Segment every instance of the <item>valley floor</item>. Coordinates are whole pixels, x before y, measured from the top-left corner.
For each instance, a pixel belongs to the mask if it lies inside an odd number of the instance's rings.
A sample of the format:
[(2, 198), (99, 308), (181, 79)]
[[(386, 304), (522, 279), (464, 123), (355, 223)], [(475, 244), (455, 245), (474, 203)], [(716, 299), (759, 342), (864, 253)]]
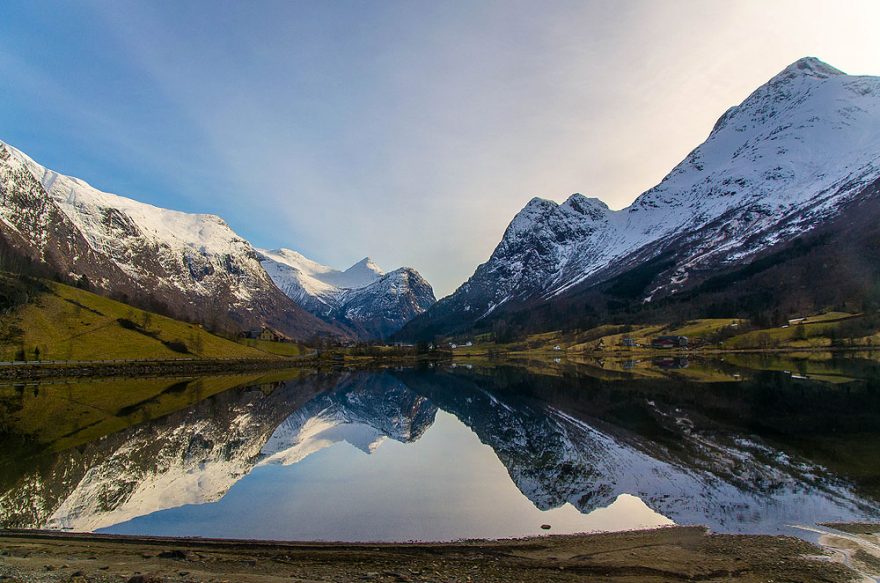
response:
[(793, 581), (832, 582), (857, 581), (865, 579), (841, 563), (854, 556), (852, 547), (876, 545), (878, 525), (848, 530), (861, 542), (845, 539), (850, 550), (838, 553), (832, 545), (830, 554), (803, 541), (791, 537), (711, 535), (700, 527), (674, 527), (648, 531), (584, 535), (539, 537), (516, 540), (394, 544), (288, 543), (123, 537), (35, 532), (0, 532), (0, 580), (38, 582), (209, 582), (232, 581), (250, 583), (282, 581), (428, 581), (546, 582), (581, 581), (648, 582), (691, 580), (710, 581)]

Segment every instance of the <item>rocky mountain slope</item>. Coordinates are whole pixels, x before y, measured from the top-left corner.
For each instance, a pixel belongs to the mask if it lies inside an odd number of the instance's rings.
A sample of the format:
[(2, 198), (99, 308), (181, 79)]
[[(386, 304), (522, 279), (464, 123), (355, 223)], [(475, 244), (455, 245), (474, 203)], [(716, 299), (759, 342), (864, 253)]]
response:
[(231, 330), (268, 325), (300, 340), (319, 335), (339, 336), (343, 333), (300, 308), (277, 288), (261, 265), (255, 249), (217, 216), (185, 213), (160, 208), (101, 191), (79, 179), (62, 175), (44, 167), (14, 148), (0, 142), (0, 236), (6, 249), (11, 249), (52, 270), (62, 278), (79, 281), (100, 292), (183, 319), (200, 321), (214, 328)]
[(362, 338), (384, 338), (399, 330), (404, 324), (430, 307), (436, 301), (430, 284), (414, 269), (405, 267), (386, 274), (369, 258), (365, 258), (343, 272), (317, 263), (292, 250), (279, 249), (275, 250), (260, 250), (260, 259), (267, 272), (281, 290), (305, 309), (331, 322), (337, 322), (354, 330)]
[(656, 186), (638, 197), (629, 207), (613, 212), (600, 200), (575, 194), (561, 204), (535, 197), (512, 221), (491, 257), (457, 291), (410, 324), (401, 334), (411, 337), (445, 334), (490, 327), (493, 321), (524, 322), (544, 310), (537, 327), (556, 327), (575, 316), (601, 316), (610, 312), (641, 310), (679, 295), (695, 292), (710, 278), (785, 250), (786, 246), (849, 212), (849, 219), (863, 214), (868, 207), (852, 209), (875, 196), (880, 175), (880, 77), (850, 76), (812, 57), (793, 63), (720, 118), (704, 143), (697, 147)]

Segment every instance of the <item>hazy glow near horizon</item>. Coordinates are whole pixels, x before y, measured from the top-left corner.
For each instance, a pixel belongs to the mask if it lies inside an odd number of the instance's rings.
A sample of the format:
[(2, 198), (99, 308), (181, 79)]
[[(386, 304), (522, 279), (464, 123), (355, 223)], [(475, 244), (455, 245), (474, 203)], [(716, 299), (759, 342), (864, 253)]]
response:
[(367, 254), (386, 269), (410, 264), (433, 283), (439, 296), (448, 294), (488, 257), (510, 219), (533, 195), (560, 200), (575, 192), (598, 197), (618, 209), (655, 184), (707, 135), (718, 116), (788, 64), (811, 54), (851, 74), (880, 74), (880, 49), (875, 30), (880, 14), (877, 0), (825, 1), (793, 0), (683, 1), (415, 2), (163, 2), (87, 1), (82, 3), (6, 1), (0, 27), (0, 137), (51, 168), (83, 178), (100, 188), (165, 207), (220, 214), (242, 235), (260, 247), (291, 247), (318, 261), (344, 268)]

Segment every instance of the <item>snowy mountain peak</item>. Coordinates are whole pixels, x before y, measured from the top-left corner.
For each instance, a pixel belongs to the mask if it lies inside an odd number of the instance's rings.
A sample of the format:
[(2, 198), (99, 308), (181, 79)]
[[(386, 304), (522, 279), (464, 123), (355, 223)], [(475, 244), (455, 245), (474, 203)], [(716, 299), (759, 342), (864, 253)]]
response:
[(352, 289), (362, 287), (375, 281), (385, 273), (370, 257), (366, 257), (353, 265), (337, 276), (334, 276), (334, 283), (340, 287)]
[(281, 248), (270, 251), (262, 250), (262, 253), (301, 271), (311, 275), (326, 273), (336, 271), (332, 268), (309, 259), (300, 253), (296, 251), (286, 248)]
[(824, 79), (833, 76), (845, 75), (844, 72), (826, 63), (815, 57), (805, 57), (796, 61), (784, 69), (777, 77), (786, 77), (803, 76)]
[(505, 238), (529, 231), (537, 224), (541, 224), (550, 214), (558, 208), (558, 204), (553, 201), (537, 197), (533, 197), (525, 206), (522, 210), (517, 213), (509, 225), (505, 234)]
[[(118, 195), (101, 191), (82, 179), (61, 174), (44, 167), (22, 152), (11, 146), (4, 145), (15, 161), (39, 181), (49, 198), (53, 200), (70, 220), (80, 228), (93, 248), (102, 250), (119, 242), (120, 235), (133, 236), (143, 235), (150, 238), (152, 242), (172, 248), (188, 248), (204, 254), (224, 255), (240, 252), (250, 246), (242, 238), (232, 231), (226, 222), (217, 215), (182, 212), (158, 207)], [(107, 232), (106, 227), (121, 229), (126, 232)]]
[(331, 270), (320, 275), (320, 279), (324, 282), (341, 289), (356, 289), (371, 284), (385, 273), (368, 257), (356, 263), (344, 271)]
[(585, 196), (579, 193), (574, 193), (559, 207), (565, 211), (570, 211), (578, 214), (593, 220), (600, 220), (609, 214), (610, 210), (606, 203), (597, 198)]
[(372, 258), (368, 257), (364, 257), (364, 258), (353, 265), (346, 271), (350, 271), (356, 269), (366, 269), (372, 271), (381, 275), (383, 272), (381, 268), (374, 262)]
[(530, 209), (539, 209), (552, 208), (558, 206), (555, 201), (536, 196), (535, 196), (526, 204), (523, 210)]
[(369, 288), (384, 286), (398, 296), (403, 292), (417, 288), (423, 292), (420, 295), (426, 299), (426, 305), (421, 307), (426, 308), (434, 303), (432, 288), (430, 285), (414, 268), (408, 267), (402, 267), (384, 275), (374, 284)]
[(597, 198), (588, 197), (578, 193), (573, 193), (560, 205), (554, 201), (537, 197), (532, 198), (520, 212), (512, 220), (505, 234), (504, 239), (513, 239), (518, 238), (551, 220), (557, 222), (572, 219), (577, 220), (602, 221), (612, 212), (604, 202)]
[(383, 337), (394, 332), (414, 316), (419, 314), (435, 302), (432, 288), (413, 268), (404, 267), (386, 274), (371, 258), (366, 257), (343, 272), (310, 260), (295, 251), (281, 249), (272, 251), (260, 250), (260, 260), (267, 273), (281, 290), (302, 307), (325, 319), (341, 322), (351, 327), (361, 336), (367, 338)]

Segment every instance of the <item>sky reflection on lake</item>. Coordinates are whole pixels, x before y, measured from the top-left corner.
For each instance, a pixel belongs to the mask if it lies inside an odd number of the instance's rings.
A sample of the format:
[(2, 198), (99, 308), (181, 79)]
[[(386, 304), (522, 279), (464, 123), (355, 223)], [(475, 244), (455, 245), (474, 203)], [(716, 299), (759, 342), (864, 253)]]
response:
[(385, 439), (370, 455), (346, 442), (334, 443), (293, 465), (263, 464), (239, 482), (221, 500), (213, 504), (191, 505), (155, 513), (103, 530), (111, 533), (307, 540), (450, 540), (464, 538), (516, 537), (542, 533), (541, 525), (550, 524), (552, 533), (622, 530), (669, 525), (673, 522), (651, 510), (636, 497), (623, 494), (609, 506), (583, 514), (570, 504), (542, 512), (518, 490), (491, 447), (482, 444), (474, 433), (452, 415), (441, 411), (425, 434), (412, 444)]

